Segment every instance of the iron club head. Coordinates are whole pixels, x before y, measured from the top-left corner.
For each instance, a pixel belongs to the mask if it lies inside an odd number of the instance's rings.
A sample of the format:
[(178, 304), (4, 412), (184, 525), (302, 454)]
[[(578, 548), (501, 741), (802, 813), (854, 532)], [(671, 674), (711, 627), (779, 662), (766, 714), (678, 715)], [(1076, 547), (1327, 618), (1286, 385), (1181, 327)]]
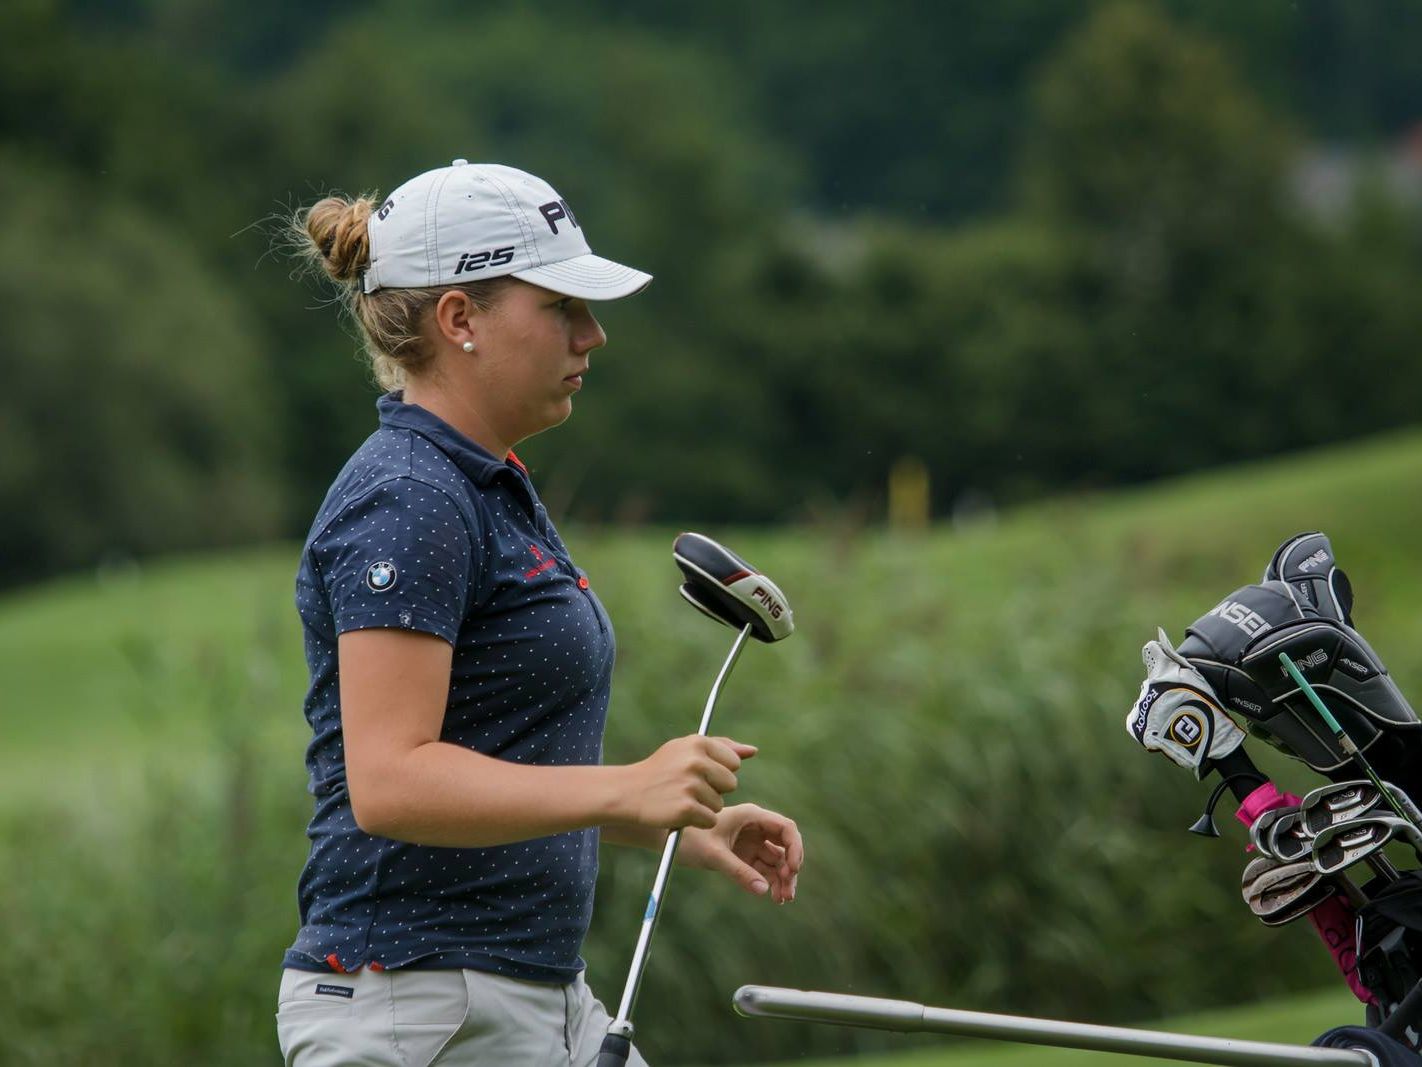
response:
[(1269, 844), (1269, 834), (1275, 824), (1285, 816), (1298, 814), (1298, 809), (1292, 805), (1263, 812), (1251, 825), (1248, 832), (1250, 843), (1261, 856), (1273, 856)]
[(1305, 831), (1299, 811), (1291, 811), (1274, 821), (1263, 838), (1260, 850), (1263, 854), (1272, 856), (1284, 863), (1308, 860), (1311, 852), (1312, 836)]
[[(1373, 783), (1365, 779), (1328, 783), (1309, 792), (1299, 805), (1305, 831), (1309, 836), (1315, 836), (1330, 826), (1349, 822), (1359, 817), (1376, 813), (1394, 814), (1392, 806)], [(1388, 783), (1384, 783), (1392, 798), (1413, 820), (1422, 824), (1422, 817), (1411, 800), (1403, 791)]]
[(1323, 875), (1334, 874), (1376, 855), (1392, 840), (1401, 837), (1413, 845), (1414, 849), (1422, 849), (1422, 833), (1406, 819), (1388, 814), (1375, 813), (1325, 828), (1313, 839), (1312, 850), (1313, 866)]
[(1338, 891), (1337, 887), (1329, 881), (1308, 861), (1283, 864), (1269, 857), (1260, 857), (1251, 861), (1244, 870), (1241, 888), (1243, 897), (1252, 912), (1266, 925), (1281, 925), (1298, 918)]

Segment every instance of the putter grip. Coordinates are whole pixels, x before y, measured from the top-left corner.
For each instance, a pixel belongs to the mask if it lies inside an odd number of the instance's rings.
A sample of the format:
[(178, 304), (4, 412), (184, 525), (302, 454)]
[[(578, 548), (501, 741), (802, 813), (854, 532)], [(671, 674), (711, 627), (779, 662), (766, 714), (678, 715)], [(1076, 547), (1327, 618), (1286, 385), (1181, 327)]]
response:
[(620, 1035), (610, 1033), (605, 1036), (600, 1049), (596, 1067), (624, 1067), (630, 1054), (631, 1046), (631, 1040)]

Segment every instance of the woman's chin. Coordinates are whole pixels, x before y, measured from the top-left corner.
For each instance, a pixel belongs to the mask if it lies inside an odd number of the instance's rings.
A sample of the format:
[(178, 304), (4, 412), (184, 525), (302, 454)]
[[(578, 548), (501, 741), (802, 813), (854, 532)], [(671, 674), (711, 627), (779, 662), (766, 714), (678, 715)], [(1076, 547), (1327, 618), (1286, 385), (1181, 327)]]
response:
[(533, 432), (540, 433), (564, 423), (571, 416), (573, 408), (571, 395), (553, 402), (544, 412), (539, 427)]

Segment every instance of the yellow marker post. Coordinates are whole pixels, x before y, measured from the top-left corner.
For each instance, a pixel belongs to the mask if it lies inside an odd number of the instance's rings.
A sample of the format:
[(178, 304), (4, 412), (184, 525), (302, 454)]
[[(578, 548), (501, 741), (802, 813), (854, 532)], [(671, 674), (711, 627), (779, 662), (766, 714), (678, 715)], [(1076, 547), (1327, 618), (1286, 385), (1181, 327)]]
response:
[(897, 530), (921, 530), (927, 527), (930, 515), (930, 478), (927, 466), (918, 457), (906, 456), (896, 461), (890, 469), (888, 488), (888, 514), (890, 525)]

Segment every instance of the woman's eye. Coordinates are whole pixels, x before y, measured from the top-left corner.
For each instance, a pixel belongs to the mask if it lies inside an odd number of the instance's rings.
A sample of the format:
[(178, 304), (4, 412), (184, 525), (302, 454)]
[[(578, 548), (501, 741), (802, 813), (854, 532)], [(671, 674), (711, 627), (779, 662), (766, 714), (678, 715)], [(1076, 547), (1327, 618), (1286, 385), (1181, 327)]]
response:
[(569, 307), (571, 303), (571, 298), (564, 298), (556, 302), (555, 306), (561, 311), (566, 311)]

